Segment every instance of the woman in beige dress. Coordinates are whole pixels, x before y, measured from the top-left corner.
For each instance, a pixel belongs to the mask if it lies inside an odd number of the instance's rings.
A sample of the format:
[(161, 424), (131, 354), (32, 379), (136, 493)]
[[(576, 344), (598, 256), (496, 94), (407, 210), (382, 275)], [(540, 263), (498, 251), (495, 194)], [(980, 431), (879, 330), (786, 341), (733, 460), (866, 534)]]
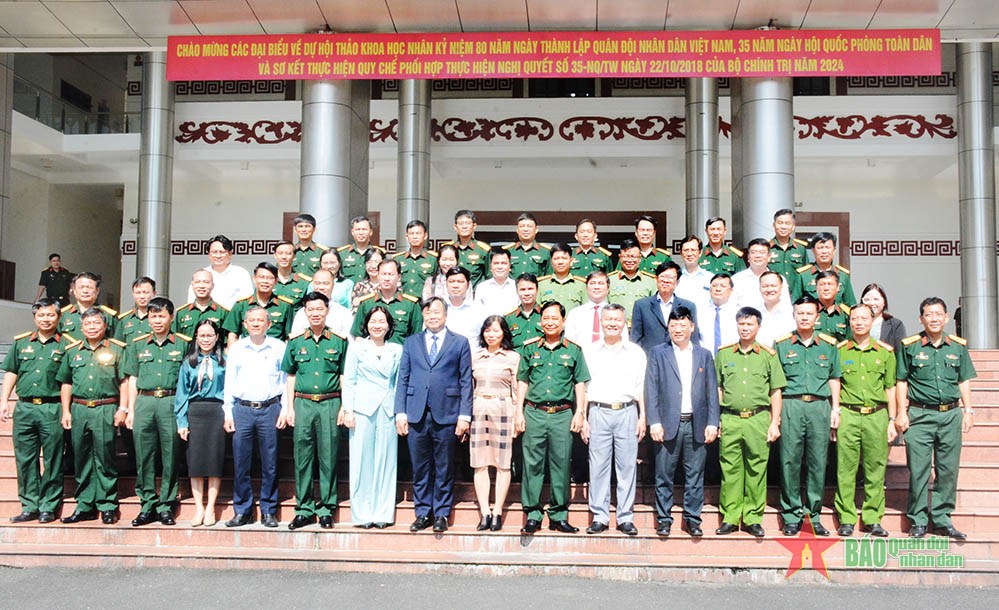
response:
[[(481, 348), (472, 355), (472, 367), (474, 390), (470, 444), (470, 464), (474, 472), (474, 485), (481, 515), (477, 530), (499, 531), (502, 527), (503, 509), (511, 480), (515, 388), (520, 356), (513, 348), (511, 331), (502, 316), (492, 315), (484, 321), (479, 338)], [(496, 468), (496, 483), (495, 502), (491, 511), (489, 502), (490, 482), (489, 467)]]

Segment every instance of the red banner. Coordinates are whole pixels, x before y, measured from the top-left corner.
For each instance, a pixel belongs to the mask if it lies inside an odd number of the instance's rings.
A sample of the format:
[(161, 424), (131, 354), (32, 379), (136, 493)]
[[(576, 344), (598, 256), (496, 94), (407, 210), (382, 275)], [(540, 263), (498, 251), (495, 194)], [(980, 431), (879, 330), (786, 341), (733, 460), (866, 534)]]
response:
[(938, 30), (752, 30), (699, 32), (547, 32), (395, 34), (323, 34), (169, 37), (167, 73), (168, 80), (229, 80), (414, 79), (638, 77), (740, 77), (934, 75), (941, 71), (940, 35)]

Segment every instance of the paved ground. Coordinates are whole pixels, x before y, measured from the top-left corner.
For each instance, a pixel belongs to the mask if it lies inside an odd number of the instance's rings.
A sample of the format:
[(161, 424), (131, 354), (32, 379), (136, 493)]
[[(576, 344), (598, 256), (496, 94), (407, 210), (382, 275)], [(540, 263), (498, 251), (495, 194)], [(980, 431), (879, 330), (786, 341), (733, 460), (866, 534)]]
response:
[(381, 575), (376, 574), (230, 571), (159, 569), (128, 570), (0, 569), (1, 608), (24, 610), (36, 608), (127, 608), (131, 610), (175, 608), (307, 609), (346, 607), (358, 610), (404, 608), (521, 610), (654, 608), (669, 607), (708, 608), (802, 608), (923, 607), (978, 608), (993, 607), (999, 589), (854, 587), (839, 585), (685, 585), (623, 582), (552, 577), (488, 577)]

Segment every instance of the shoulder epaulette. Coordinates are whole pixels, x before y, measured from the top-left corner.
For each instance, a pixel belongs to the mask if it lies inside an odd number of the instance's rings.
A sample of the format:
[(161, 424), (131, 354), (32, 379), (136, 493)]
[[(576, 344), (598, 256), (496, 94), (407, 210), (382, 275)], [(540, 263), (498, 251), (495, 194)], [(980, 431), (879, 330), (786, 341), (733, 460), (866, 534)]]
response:
[(347, 244), (336, 248), (337, 252), (342, 252), (351, 248), (351, 244)]
[(729, 250), (738, 256), (743, 256), (744, 254), (742, 251), (735, 247), (730, 245)]
[(299, 333), (288, 338), (288, 342), (289, 342), (300, 337), (304, 336), (305, 334), (309, 329), (307, 328)]
[(110, 343), (112, 343), (119, 346), (120, 347), (127, 347), (127, 345), (123, 342), (119, 340), (111, 338), (112, 339), (109, 339)]
[(195, 306), (194, 302), (190, 302), (179, 307), (175, 310), (175, 314), (185, 310), (191, 309)]
[(420, 299), (412, 295), (407, 294), (405, 293), (401, 293), (401, 297), (412, 302), (419, 303)]
[(483, 249), (487, 251), (491, 250), (491, 245), (483, 241), (476, 241), (477, 244)]
[(789, 339), (793, 337), (793, 333), (789, 333), (787, 334), (782, 336), (774, 340), (775, 344), (776, 343), (784, 341)]
[(427, 249), (429, 250), (425, 250), (425, 253), (430, 256), (432, 256), (436, 258), (439, 257), (438, 253), (435, 251), (431, 250)]
[(176, 336), (179, 337), (185, 341), (190, 342), (194, 339), (193, 338), (184, 334), (178, 332), (176, 333), (172, 333)]
[(839, 306), (841, 310), (842, 311), (846, 314), (849, 315), (851, 310), (851, 308), (842, 302)]
[(952, 340), (963, 346), (967, 346), (967, 340), (958, 336), (954, 334), (949, 334), (948, 337)]
[(306, 274), (302, 273), (297, 273), (296, 275), (306, 280), (307, 281), (311, 282), (313, 278), (310, 276)]
[(889, 351), (894, 351), (894, 347), (889, 344), (879, 340), (878, 339), (877, 344)]
[(216, 306), (220, 309), (226, 312), (230, 312), (230, 308), (218, 303), (215, 303)]
[(639, 271), (639, 275), (643, 275), (653, 279), (656, 279), (656, 275), (652, 273), (642, 270), (643, 271)]
[(376, 293), (370, 293), (358, 299), (358, 303), (366, 301), (371, 299), (375, 299)]
[(324, 252), (329, 250), (331, 248), (314, 242), (314, 245), (318, 247), (320, 250), (324, 251)]
[(73, 309), (74, 305), (70, 304), (61, 308), (60, 312), (64, 313)]
[(719, 347), (717, 351), (720, 352), (725, 349), (731, 348), (737, 345), (737, 343), (728, 343), (730, 344), (723, 345)]
[(107, 306), (103, 305), (99, 308), (110, 315), (114, 316), (117, 315), (117, 311)]
[(28, 331), (14, 336), (12, 340), (18, 340), (31, 336), (31, 335), (33, 331)]
[(405, 251), (402, 251), (394, 253), (390, 256), (393, 258), (396, 258), (401, 256), (405, 256), (406, 254), (406, 252)]
[(118, 314), (118, 319), (122, 319), (133, 313), (136, 310), (132, 309), (128, 310), (128, 311)]
[(793, 242), (799, 245), (807, 247), (808, 243), (808, 242), (794, 237)]
[(452, 245), (452, 246), (456, 246), (457, 245), (456, 240), (450, 240), (440, 243), (441, 246)]
[(667, 249), (659, 248), (655, 248), (655, 252), (661, 253), (667, 256), (672, 256), (671, 252)]
[(333, 329), (328, 327), (327, 328), (327, 329), (331, 334), (344, 340), (348, 340), (347, 336), (343, 335), (342, 335)]
[(595, 249), (600, 252), (606, 256), (612, 256), (612, 253), (608, 250), (602, 247), (599, 246)]
[(70, 339), (70, 342), (66, 347), (67, 350), (73, 348), (74, 348), (82, 344), (82, 342), (83, 341), (74, 339), (69, 335), (64, 335)]
[(517, 314), (520, 310), (519, 306), (514, 309), (504, 314), (504, 317)]
[(511, 249), (516, 246), (516, 242), (505, 245), (501, 247), (505, 250), (507, 250)]
[(295, 304), (295, 301), (286, 297), (282, 295), (280, 295), (276, 297), (278, 300), (283, 301), (288, 304), (293, 305)]
[(553, 247), (549, 244), (542, 243), (538, 242), (536, 242), (539, 247), (549, 250)]
[(838, 348), (842, 348), (846, 346), (850, 343), (850, 340), (843, 339), (845, 340), (840, 341), (837, 345)]
[(527, 341), (523, 344), (525, 346), (542, 341), (543, 337), (539, 336), (531, 339)]
[(144, 333), (133, 338), (132, 341), (134, 342), (138, 342), (146, 340), (150, 337), (152, 333)]
[(833, 336), (823, 333), (818, 333), (819, 338), (834, 346), (837, 345), (837, 341)]
[(808, 264), (797, 268), (796, 271), (799, 273), (803, 273), (810, 270), (813, 266), (812, 264)]
[(586, 283), (586, 279), (583, 277), (574, 275), (570, 275), (571, 278), (575, 281)]
[(835, 269), (840, 271), (848, 275), (850, 275), (850, 271), (846, 268), (838, 264), (834, 266)]
[(901, 344), (905, 346), (911, 345), (913, 343), (921, 339), (921, 334), (916, 334), (902, 339)]
[(542, 276), (537, 278), (538, 282), (549, 280), (554, 278), (554, 277), (553, 273), (552, 275), (548, 275)]
[(772, 355), (776, 355), (776, 351), (770, 347), (766, 345), (762, 344), (759, 344), (761, 348), (769, 354)]
[(574, 341), (564, 337), (563, 338), (564, 343), (568, 345), (572, 345), (582, 350), (582, 346)]

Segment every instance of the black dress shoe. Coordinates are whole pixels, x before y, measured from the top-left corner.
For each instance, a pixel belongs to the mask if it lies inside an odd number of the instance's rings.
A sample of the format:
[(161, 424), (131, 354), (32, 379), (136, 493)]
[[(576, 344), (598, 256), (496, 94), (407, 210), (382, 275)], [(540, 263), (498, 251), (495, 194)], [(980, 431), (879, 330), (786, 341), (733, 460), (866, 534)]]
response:
[(716, 535), (727, 535), (738, 531), (738, 526), (730, 523), (723, 522), (720, 527), (716, 529)]
[(131, 523), (132, 527), (138, 527), (146, 525), (154, 522), (157, 520), (157, 516), (153, 512), (140, 512), (137, 517), (133, 519)]
[(385, 529), (393, 525), (394, 525), (394, 523), (386, 522), (377, 522), (373, 524), (375, 528), (380, 529)]
[(700, 525), (687, 521), (685, 525), (688, 534), (692, 537), (703, 537), (703, 532)]
[(951, 525), (943, 527), (935, 527), (933, 531), (936, 534), (940, 536), (945, 536), (955, 540), (963, 541), (967, 539), (966, 534), (958, 530)]
[(417, 517), (410, 527), (410, 532), (416, 532), (424, 530), (431, 526), (433, 523), (433, 519), (428, 515), (424, 515)]
[(111, 510), (101, 511), (101, 520), (103, 524), (110, 525), (116, 523), (118, 520), (118, 515), (117, 510)]
[(912, 538), (922, 538), (926, 537), (927, 529), (926, 525), (911, 525), (909, 532), (909, 536)]
[(234, 517), (225, 523), (225, 526), (230, 528), (234, 527), (238, 527), (251, 524), (255, 521), (254, 520), (251, 514), (235, 514)]
[(812, 525), (813, 531), (815, 535), (825, 537), (829, 536), (830, 534), (829, 530), (820, 522), (813, 522)]
[(541, 527), (541, 521), (534, 519), (528, 519), (525, 523), (521, 530), (522, 533), (529, 534), (533, 534), (537, 532)]
[(878, 523), (869, 526), (865, 526), (863, 529), (864, 532), (869, 533), (873, 536), (878, 537), (888, 537), (889, 533)]
[(50, 523), (55, 521), (56, 517), (54, 512), (43, 511), (39, 515), (38, 519), (40, 523)]
[(657, 524), (656, 535), (663, 537), (668, 537), (671, 532), (671, 527), (672, 523), (668, 521), (658, 521)]
[(21, 523), (33, 521), (39, 519), (39, 512), (33, 512), (25, 511), (9, 519), (13, 523)]
[(331, 515), (319, 517), (319, 524), (322, 529), (332, 529), (334, 526), (334, 521)]
[(563, 533), (572, 533), (570, 534), (578, 533), (579, 528), (573, 526), (566, 520), (558, 520), (560, 521), (550, 522), (549, 525), (549, 529), (555, 531)]
[(501, 531), (503, 524), (503, 519), (502, 515), (493, 515), (493, 519), (490, 528), (491, 531)]
[(448, 530), (448, 517), (437, 517), (433, 525), (433, 532), (438, 533), (442, 533)]
[(171, 511), (164, 511), (159, 513), (158, 517), (161, 524), (167, 526), (172, 526), (176, 524), (175, 519)]
[(637, 536), (638, 530), (636, 526), (631, 522), (625, 522), (617, 525), (616, 529), (621, 532), (629, 536)]
[(598, 534), (608, 530), (609, 526), (601, 522), (593, 521), (587, 529), (585, 530), (587, 534)]
[(294, 530), (316, 523), (316, 518), (313, 514), (313, 516), (296, 515), (293, 519), (288, 525), (288, 530)]
[(799, 521), (798, 523), (785, 523), (782, 532), (783, 536), (789, 537), (797, 535), (802, 529), (802, 525)]
[(76, 511), (69, 516), (62, 518), (60, 522), (67, 524), (73, 524), (84, 521), (96, 520), (98, 517), (97, 511)]
[(481, 517), (479, 524), (476, 527), (476, 531), (482, 531), (489, 530), (492, 525), (492, 514)]
[(277, 528), (279, 524), (278, 520), (274, 514), (263, 514), (261, 518), (261, 523), (264, 527), (271, 528)]
[(849, 537), (853, 535), (854, 531), (854, 524), (841, 524), (837, 530), (837, 535), (841, 537)]
[(376, 525), (372, 522), (367, 522), (365, 523), (355, 524), (354, 527), (362, 529), (369, 529), (375, 526)]
[(761, 524), (752, 524), (750, 525), (746, 525), (743, 527), (744, 531), (757, 538), (763, 538), (765, 535), (765, 531)]

